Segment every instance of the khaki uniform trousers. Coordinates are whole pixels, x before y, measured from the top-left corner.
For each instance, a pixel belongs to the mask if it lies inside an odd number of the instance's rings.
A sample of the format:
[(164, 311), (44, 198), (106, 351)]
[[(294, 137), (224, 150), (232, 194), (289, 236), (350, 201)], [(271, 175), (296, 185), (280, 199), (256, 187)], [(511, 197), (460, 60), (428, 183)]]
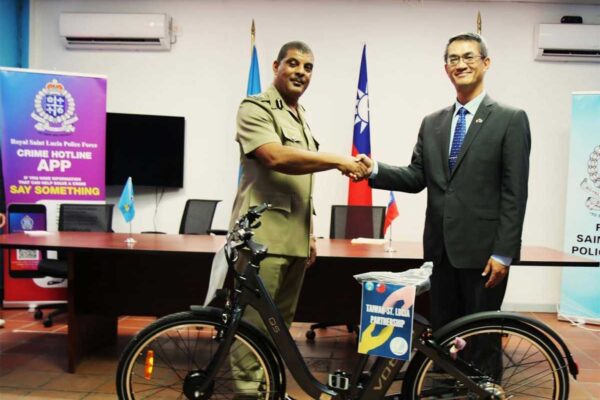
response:
[[(289, 329), (293, 321), (305, 273), (305, 266), (306, 258), (276, 255), (272, 255), (265, 258), (260, 264), (259, 274), (268, 292), (274, 300), (275, 304), (280, 312), (287, 327)], [(245, 347), (240, 346), (232, 350), (230, 360), (236, 388), (240, 392), (255, 393), (263, 378), (263, 373), (254, 355)], [(242, 318), (256, 327), (270, 339), (270, 336), (258, 312), (248, 305)], [(249, 253), (245, 251), (240, 253), (239, 259), (236, 265), (237, 272), (242, 272), (249, 260)]]

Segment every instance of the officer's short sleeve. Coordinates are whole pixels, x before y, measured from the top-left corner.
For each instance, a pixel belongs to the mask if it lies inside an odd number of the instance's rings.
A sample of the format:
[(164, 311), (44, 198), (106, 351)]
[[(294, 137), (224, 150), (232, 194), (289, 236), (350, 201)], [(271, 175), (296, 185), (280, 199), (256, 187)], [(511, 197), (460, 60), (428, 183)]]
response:
[(251, 101), (244, 101), (240, 106), (237, 117), (237, 131), (236, 140), (240, 143), (243, 153), (247, 155), (259, 147), (267, 143), (276, 142), (282, 143), (276, 132), (272, 115), (263, 107)]

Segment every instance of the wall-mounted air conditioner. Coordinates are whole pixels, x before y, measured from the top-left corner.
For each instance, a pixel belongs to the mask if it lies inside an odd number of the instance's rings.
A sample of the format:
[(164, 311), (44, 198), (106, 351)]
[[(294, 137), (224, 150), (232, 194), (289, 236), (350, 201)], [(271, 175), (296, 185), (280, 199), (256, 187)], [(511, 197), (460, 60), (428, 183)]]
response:
[(171, 37), (172, 29), (170, 16), (163, 14), (124, 14), (102, 13), (61, 13), (59, 21), (59, 31), (62, 39), (68, 49), (122, 50), (169, 50), (172, 42)]
[(536, 29), (535, 35), (536, 51), (535, 60), (561, 61), (600, 62), (600, 25), (568, 24), (539, 24)]

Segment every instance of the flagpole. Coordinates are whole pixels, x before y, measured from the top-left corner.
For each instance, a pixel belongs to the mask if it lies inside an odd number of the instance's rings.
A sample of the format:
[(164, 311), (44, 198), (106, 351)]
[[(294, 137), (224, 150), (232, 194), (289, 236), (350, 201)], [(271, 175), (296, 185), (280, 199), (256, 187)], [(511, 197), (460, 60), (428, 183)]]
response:
[(255, 45), (255, 32), (256, 34), (255, 27), (255, 22), (253, 18), (251, 28), (251, 57), (252, 55), (253, 49)]
[(384, 251), (387, 252), (396, 252), (396, 251), (392, 246), (392, 227), (393, 223), (391, 222), (390, 221), (389, 229), (389, 233), (388, 244)]
[(137, 242), (132, 236), (132, 223), (130, 220), (129, 225), (129, 236), (125, 241), (128, 245), (132, 245), (136, 243)]

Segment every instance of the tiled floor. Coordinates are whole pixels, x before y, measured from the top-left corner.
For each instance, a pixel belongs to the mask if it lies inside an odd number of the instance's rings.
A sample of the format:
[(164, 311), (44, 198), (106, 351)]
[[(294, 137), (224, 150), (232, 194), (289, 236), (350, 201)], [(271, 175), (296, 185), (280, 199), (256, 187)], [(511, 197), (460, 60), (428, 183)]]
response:
[[(25, 310), (3, 310), (3, 317), (6, 321), (6, 326), (0, 329), (0, 400), (21, 399), (115, 399), (114, 378), (118, 354), (135, 332), (153, 319), (147, 318), (125, 317), (120, 320), (118, 346), (105, 349), (80, 363), (76, 374), (66, 373), (66, 327), (63, 317), (58, 319), (52, 328), (44, 328), (40, 321), (33, 320), (33, 315)], [(563, 336), (578, 361), (581, 372), (578, 381), (571, 380), (571, 399), (600, 399), (600, 327), (588, 326), (590, 330), (574, 327), (565, 322), (557, 321), (554, 314), (531, 314), (549, 325)], [(307, 343), (304, 336), (307, 324), (295, 324), (292, 331), (299, 347), (315, 376), (323, 382), (326, 378), (326, 371), (333, 370), (347, 363), (355, 352), (355, 338), (343, 329), (332, 328), (318, 333), (314, 344)], [(297, 399), (308, 399), (292, 380), (288, 378), (288, 391)]]

